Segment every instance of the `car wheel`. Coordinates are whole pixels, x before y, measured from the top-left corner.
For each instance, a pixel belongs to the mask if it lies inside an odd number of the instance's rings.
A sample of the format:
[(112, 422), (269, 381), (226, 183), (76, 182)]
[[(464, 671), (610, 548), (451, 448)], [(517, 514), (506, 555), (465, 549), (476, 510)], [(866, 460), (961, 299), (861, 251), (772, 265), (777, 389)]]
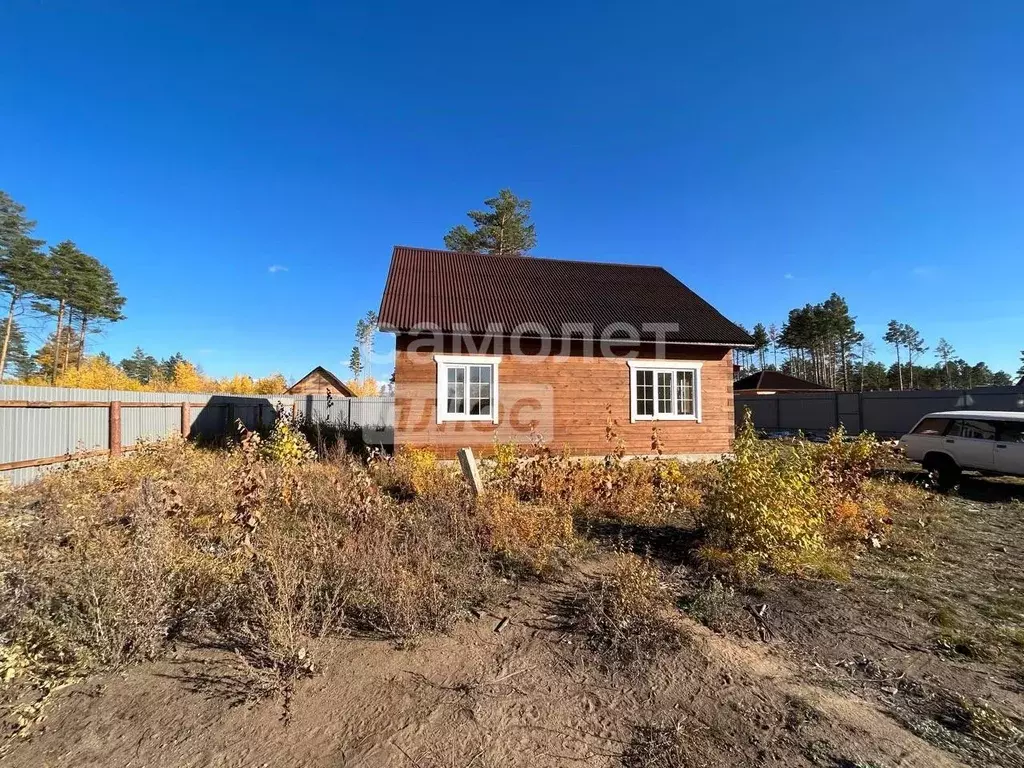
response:
[(923, 464), (935, 486), (942, 491), (952, 490), (959, 483), (962, 473), (961, 469), (950, 457), (943, 455), (927, 456)]

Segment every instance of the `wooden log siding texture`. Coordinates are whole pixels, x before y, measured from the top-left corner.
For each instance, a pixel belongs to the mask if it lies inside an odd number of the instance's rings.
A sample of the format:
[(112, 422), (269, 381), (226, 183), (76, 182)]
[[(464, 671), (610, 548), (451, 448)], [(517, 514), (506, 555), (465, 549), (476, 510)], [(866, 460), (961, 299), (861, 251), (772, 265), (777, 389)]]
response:
[[(667, 420), (630, 422), (630, 371), (625, 358), (601, 357), (596, 343), (593, 356), (586, 356), (581, 345), (573, 345), (569, 356), (558, 356), (562, 341), (551, 342), (552, 356), (537, 357), (541, 342), (524, 340), (517, 347), (524, 354), (511, 354), (509, 342), (505, 339), (498, 368), (499, 425), (486, 422), (462, 422), (436, 423), (436, 388), (437, 366), (433, 354), (495, 354), (494, 348), (481, 348), (478, 339), (460, 348), (446, 337), (440, 349), (425, 347), (422, 339), (409, 350), (416, 337), (399, 334), (396, 340), (395, 386), (395, 446), (429, 447), (445, 458), (454, 458), (458, 448), (468, 446), (485, 455), (492, 451), (496, 439), (503, 442), (514, 436), (510, 426), (508, 394), (517, 385), (549, 385), (554, 415), (550, 425), (552, 434), (543, 434), (547, 446), (559, 451), (568, 448), (573, 454), (603, 456), (615, 449), (605, 435), (610, 414), (618, 423), (616, 431), (628, 455), (652, 455), (652, 428), (656, 426), (664, 455), (719, 455), (731, 451), (734, 434), (733, 369), (731, 349), (726, 347), (666, 345), (664, 359), (701, 362), (702, 422)], [(638, 359), (656, 360), (654, 345), (640, 345)], [(519, 430), (517, 442), (528, 437)], [(620, 356), (627, 347), (620, 347)]]

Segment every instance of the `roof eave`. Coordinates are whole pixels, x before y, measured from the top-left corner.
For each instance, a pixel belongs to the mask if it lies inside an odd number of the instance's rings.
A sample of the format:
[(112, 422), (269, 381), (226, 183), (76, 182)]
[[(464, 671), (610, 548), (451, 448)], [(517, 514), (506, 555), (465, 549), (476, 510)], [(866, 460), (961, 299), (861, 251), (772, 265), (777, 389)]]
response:
[[(379, 331), (387, 333), (404, 334), (427, 334), (436, 333), (453, 336), (480, 335), (487, 335), (486, 331), (436, 329), (416, 328), (405, 328), (383, 323), (379, 323), (378, 327)], [(729, 348), (753, 348), (754, 344), (729, 341), (710, 341), (674, 340), (662, 339), (661, 343), (673, 345), (722, 347)], [(586, 341), (595, 342), (606, 341), (622, 344), (658, 343), (656, 339), (606, 338), (608, 339), (574, 336), (560, 336), (553, 335), (544, 337), (551, 340)], [(516, 338), (542, 338), (534, 335), (521, 335)], [(511, 334), (497, 334), (501, 338), (512, 338)]]

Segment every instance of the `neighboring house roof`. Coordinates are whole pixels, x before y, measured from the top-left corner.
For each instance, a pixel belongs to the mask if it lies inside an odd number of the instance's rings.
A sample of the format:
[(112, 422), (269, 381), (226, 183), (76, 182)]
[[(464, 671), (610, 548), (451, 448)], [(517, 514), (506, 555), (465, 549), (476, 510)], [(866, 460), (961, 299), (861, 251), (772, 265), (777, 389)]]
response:
[(317, 366), (287, 389), (285, 393), (290, 394), (303, 383), (309, 379), (319, 374), (328, 382), (329, 386), (335, 389), (340, 396), (347, 397), (357, 397), (338, 377), (328, 370), (321, 366)]
[(776, 371), (766, 370), (754, 373), (735, 381), (733, 387), (735, 391), (759, 391), (763, 390), (774, 391), (804, 391), (808, 390), (831, 391), (828, 387)]
[[(623, 323), (636, 328), (642, 340), (657, 339), (656, 329), (643, 330), (645, 324), (678, 324), (678, 330), (664, 333), (665, 341), (742, 346), (752, 346), (752, 338), (661, 267), (614, 264), (515, 256), (499, 256), (395, 246), (379, 315), (380, 330), (399, 332), (417, 330), (483, 334), (498, 323), (506, 336), (530, 324), (542, 326), (553, 337), (563, 337), (563, 328), (572, 324), (591, 326), (598, 339), (609, 326), (613, 331)], [(535, 327), (522, 335), (539, 335)], [(578, 331), (566, 335), (584, 336)]]
[(1024, 388), (1024, 376), (1022, 376), (1022, 378), (1018, 381), (1016, 386), (1022, 388)]

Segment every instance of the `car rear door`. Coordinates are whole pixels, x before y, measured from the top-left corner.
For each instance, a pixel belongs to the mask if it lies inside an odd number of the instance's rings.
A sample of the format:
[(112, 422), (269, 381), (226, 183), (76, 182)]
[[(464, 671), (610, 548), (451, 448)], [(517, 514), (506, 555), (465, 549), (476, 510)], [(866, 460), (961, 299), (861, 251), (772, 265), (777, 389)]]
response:
[(1006, 421), (1000, 422), (996, 438), (994, 458), (994, 469), (998, 472), (1019, 475), (1024, 475), (1024, 421)]
[(994, 470), (996, 423), (983, 420), (967, 419), (958, 419), (951, 426), (944, 439), (948, 451), (963, 469)]

